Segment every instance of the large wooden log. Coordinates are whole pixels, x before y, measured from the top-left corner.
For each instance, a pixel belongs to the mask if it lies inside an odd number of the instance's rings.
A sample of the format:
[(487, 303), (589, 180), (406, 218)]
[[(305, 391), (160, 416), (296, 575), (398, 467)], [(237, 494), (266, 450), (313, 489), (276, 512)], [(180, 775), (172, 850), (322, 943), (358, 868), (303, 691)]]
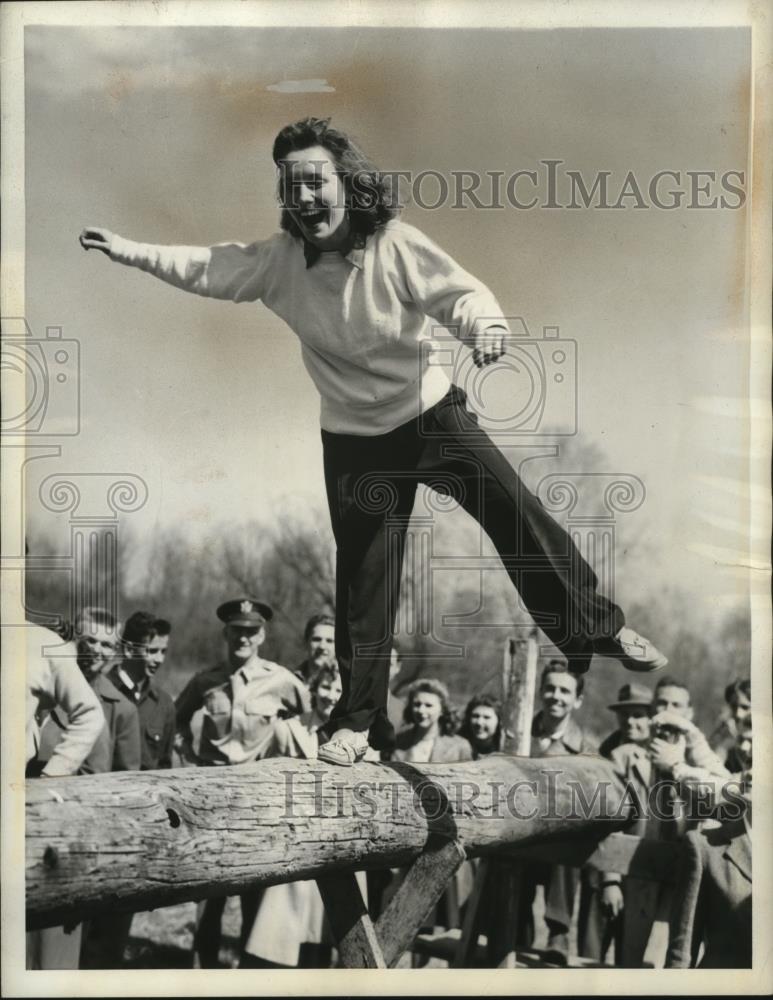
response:
[(352, 768), (338, 768), (305, 760), (273, 759), (248, 765), (34, 780), (27, 783), (26, 830), (27, 926), (42, 927), (112, 911), (135, 911), (334, 872), (410, 864), (422, 851), (430, 837), (460, 840), (470, 857), (511, 845), (577, 837), (599, 839), (625, 825), (629, 807), (607, 761), (593, 756), (529, 759), (496, 754), (476, 762), (449, 764), (359, 764)]

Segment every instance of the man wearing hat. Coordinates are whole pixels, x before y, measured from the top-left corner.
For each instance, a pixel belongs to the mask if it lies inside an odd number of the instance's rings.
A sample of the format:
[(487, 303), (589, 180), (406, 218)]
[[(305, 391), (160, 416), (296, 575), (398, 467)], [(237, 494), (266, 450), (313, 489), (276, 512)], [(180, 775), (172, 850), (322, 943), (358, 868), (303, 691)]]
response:
[(653, 697), (652, 691), (644, 685), (636, 683), (627, 683), (619, 689), (617, 701), (607, 707), (616, 713), (618, 728), (603, 740), (599, 748), (599, 755), (610, 758), (613, 750), (626, 743), (647, 745), (650, 735), (650, 721)]
[(274, 720), (300, 714), (310, 708), (308, 692), (304, 684), (288, 670), (276, 663), (259, 658), (258, 651), (265, 638), (267, 624), (273, 616), (272, 609), (265, 603), (252, 598), (240, 598), (223, 603), (217, 610), (217, 616), (224, 623), (223, 634), (227, 649), (227, 659), (225, 663), (194, 675), (175, 702), (177, 725), (184, 747), (192, 753), (191, 718), (200, 709), (204, 709), (200, 742), (197, 757), (198, 763), (208, 765), (238, 764), (255, 760), (261, 753), (270, 738)]
[[(692, 713), (689, 688), (676, 678), (666, 677), (659, 682), (653, 695), (644, 685), (626, 684), (620, 689), (618, 700), (608, 707), (617, 714), (618, 730), (602, 744), (618, 775), (643, 807), (636, 824), (629, 832), (647, 839), (673, 840), (690, 819), (679, 820), (681, 796), (678, 782), (691, 776), (704, 774), (728, 779), (729, 774), (710, 748), (702, 733), (691, 721)], [(671, 887), (629, 876), (625, 878), (609, 873), (605, 877), (600, 898), (601, 907), (615, 929), (616, 964), (628, 967), (639, 966), (646, 957), (661, 967), (665, 954), (665, 933), (671, 899)], [(657, 799), (660, 807), (656, 815), (650, 812), (651, 789), (661, 789)]]
[[(310, 698), (305, 684), (290, 671), (276, 663), (259, 658), (258, 651), (265, 638), (267, 624), (274, 615), (270, 606), (249, 596), (225, 602), (217, 608), (217, 616), (224, 623), (223, 632), (227, 650), (227, 662), (194, 675), (175, 702), (181, 755), (204, 766), (236, 765), (253, 761), (263, 753), (271, 740), (274, 721), (298, 715), (310, 709)], [(200, 968), (218, 968), (222, 916), (226, 899), (221, 897), (207, 900), (199, 906), (194, 946)], [(251, 924), (250, 915), (256, 908), (255, 892), (241, 895), (243, 923), (248, 931)], [(204, 709), (198, 751), (194, 753), (191, 720), (199, 709)]]
[[(622, 918), (624, 904), (622, 875), (614, 873), (600, 874), (591, 870), (583, 870), (578, 921), (578, 954), (602, 962), (614, 938), (618, 962), (623, 949)], [(601, 743), (598, 754), (611, 759), (615, 755), (616, 769), (622, 769), (631, 779), (631, 769), (638, 778), (637, 791), (647, 790), (652, 767), (648, 757), (648, 749), (651, 733), (652, 691), (644, 685), (636, 683), (626, 683), (619, 690), (617, 700), (607, 707), (616, 714), (618, 728)], [(643, 901), (648, 913), (652, 906), (648, 898)], [(636, 894), (637, 883), (628, 895), (633, 899)], [(636, 832), (642, 836), (645, 823)], [(629, 938), (634, 930), (629, 925)], [(648, 891), (645, 887), (642, 893), (646, 896)]]

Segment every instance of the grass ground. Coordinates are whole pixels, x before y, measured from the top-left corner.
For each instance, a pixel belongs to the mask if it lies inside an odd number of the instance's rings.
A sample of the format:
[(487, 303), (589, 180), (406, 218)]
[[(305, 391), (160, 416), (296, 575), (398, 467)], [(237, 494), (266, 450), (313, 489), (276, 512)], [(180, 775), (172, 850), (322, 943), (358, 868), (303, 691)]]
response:
[[(170, 969), (191, 968), (193, 963), (193, 936), (196, 919), (196, 903), (188, 903), (135, 914), (132, 924), (130, 941), (126, 955), (125, 967), (133, 969)], [(220, 956), (220, 965), (225, 968), (237, 968), (238, 962), (241, 915), (238, 897), (229, 897), (223, 914)], [(542, 918), (543, 907), (541, 893), (538, 893), (535, 908), (536, 937), (535, 948), (544, 947), (547, 931)], [(446, 968), (447, 963), (439, 959), (430, 959), (425, 968)], [(397, 968), (411, 968), (410, 955), (404, 955)], [(574, 952), (575, 943), (572, 939), (571, 944)]]

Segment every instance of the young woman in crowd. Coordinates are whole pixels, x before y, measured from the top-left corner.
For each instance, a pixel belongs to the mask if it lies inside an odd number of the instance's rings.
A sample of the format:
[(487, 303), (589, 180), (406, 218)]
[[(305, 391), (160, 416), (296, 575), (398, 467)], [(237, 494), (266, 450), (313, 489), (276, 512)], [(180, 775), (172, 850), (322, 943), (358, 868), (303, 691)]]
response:
[(501, 750), (502, 734), (502, 727), (501, 720), (502, 710), (501, 701), (489, 695), (481, 694), (473, 697), (468, 703), (465, 710), (463, 722), (459, 734), (466, 738), (472, 747), (474, 759)]
[[(270, 886), (257, 896), (254, 914), (244, 913), (243, 918), (241, 967), (325, 968), (330, 964), (333, 941), (326, 924), (323, 903), (315, 883), (312, 879)], [(328, 719), (341, 694), (341, 681), (336, 665), (324, 664), (319, 668), (310, 685), (312, 708), (308, 713), (275, 722), (272, 740), (264, 756), (317, 759), (319, 745), (318, 732)], [(358, 880), (364, 892), (364, 874), (358, 872)]]
[(465, 761), (473, 759), (472, 746), (462, 735), (455, 735), (456, 723), (447, 687), (436, 679), (423, 678), (413, 683), (408, 690), (404, 717), (407, 727), (398, 733), (394, 750), (391, 756), (393, 760), (419, 763)]

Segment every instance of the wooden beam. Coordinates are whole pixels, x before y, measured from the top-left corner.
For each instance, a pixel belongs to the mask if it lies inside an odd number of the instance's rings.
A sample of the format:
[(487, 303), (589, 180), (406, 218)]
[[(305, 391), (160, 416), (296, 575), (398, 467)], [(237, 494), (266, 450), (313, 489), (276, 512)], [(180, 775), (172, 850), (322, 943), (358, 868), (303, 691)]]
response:
[(685, 848), (681, 841), (662, 841), (646, 839), (621, 833), (614, 833), (601, 840), (548, 842), (507, 849), (507, 855), (525, 863), (536, 861), (579, 867), (587, 867), (602, 873), (617, 873), (655, 882), (667, 882), (673, 879), (675, 867), (681, 860)]
[(317, 877), (317, 883), (338, 949), (341, 966), (348, 968), (373, 968), (382, 969), (387, 967), (375, 929), (361, 895), (360, 889), (353, 872), (341, 872), (337, 874)]
[(425, 919), (440, 899), (447, 885), (465, 858), (465, 851), (459, 841), (434, 840), (415, 861), (387, 907), (377, 921), (376, 930), (387, 966), (392, 967), (403, 953), (411, 946)]
[[(478, 761), (453, 764), (360, 764), (345, 769), (312, 761), (279, 758), (240, 766), (105, 774), (90, 776), (31, 780), (27, 784), (26, 821), (27, 916), (30, 928), (55, 925), (108, 912), (131, 912), (348, 870), (405, 866), (418, 858), (431, 836), (463, 841), (469, 857), (541, 838), (597, 837), (624, 827), (631, 809), (609, 763), (601, 758), (571, 756), (537, 760), (494, 754)], [(593, 794), (603, 785), (604, 796)]]

